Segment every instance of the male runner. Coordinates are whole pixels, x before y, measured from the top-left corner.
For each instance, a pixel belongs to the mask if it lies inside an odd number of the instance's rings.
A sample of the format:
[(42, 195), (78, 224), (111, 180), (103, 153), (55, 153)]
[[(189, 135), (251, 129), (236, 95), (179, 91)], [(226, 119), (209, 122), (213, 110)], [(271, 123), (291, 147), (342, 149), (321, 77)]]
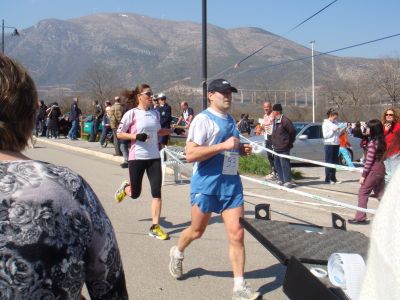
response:
[(200, 113), (193, 121), (190, 127), (186, 147), (186, 158), (188, 162), (195, 162), (191, 184), (191, 190), (192, 218), (191, 225), (182, 232), (177, 246), (172, 247), (170, 251), (170, 264), (169, 269), (172, 276), (176, 278), (181, 278), (183, 273), (182, 264), (184, 256), (183, 251), (189, 246), (192, 241), (201, 237), (207, 227), (212, 212), (221, 214), (226, 228), (229, 242), (229, 253), (234, 275), (233, 299), (255, 299), (259, 298), (259, 293), (253, 293), (243, 278), (245, 261), (244, 230), (238, 221), (244, 214), (243, 188), (238, 172), (239, 150), (243, 154), (251, 153), (251, 148), (247, 146), (240, 147), (239, 134), (233, 117), (228, 114), (232, 100), (232, 92), (236, 93), (237, 89), (224, 79), (216, 79), (209, 84), (208, 91), (209, 108)]

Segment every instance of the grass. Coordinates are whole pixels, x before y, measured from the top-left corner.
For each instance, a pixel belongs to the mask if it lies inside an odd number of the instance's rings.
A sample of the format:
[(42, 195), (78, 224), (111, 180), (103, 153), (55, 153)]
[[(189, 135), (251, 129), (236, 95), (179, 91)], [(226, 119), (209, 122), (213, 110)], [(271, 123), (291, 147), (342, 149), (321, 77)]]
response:
[[(249, 174), (261, 176), (264, 176), (271, 173), (271, 167), (267, 159), (261, 155), (257, 155), (253, 154), (254, 155), (240, 157), (239, 162), (239, 173), (244, 174)], [(291, 173), (292, 171), (292, 176), (294, 180), (302, 179), (302, 173), (297, 170), (292, 168)]]
[(262, 176), (264, 176), (270, 173), (271, 173), (271, 167), (267, 159), (260, 155), (258, 155), (252, 154), (254, 155), (240, 157), (239, 162), (239, 173), (250, 174)]
[(186, 140), (171, 140), (169, 144), (169, 146), (172, 146), (181, 147), (185, 148), (186, 144)]

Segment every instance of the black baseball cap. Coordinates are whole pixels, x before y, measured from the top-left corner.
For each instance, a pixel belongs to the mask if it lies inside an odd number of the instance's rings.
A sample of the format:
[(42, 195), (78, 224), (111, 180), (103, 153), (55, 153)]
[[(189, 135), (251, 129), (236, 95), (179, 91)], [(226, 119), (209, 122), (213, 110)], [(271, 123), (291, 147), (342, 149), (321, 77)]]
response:
[(283, 108), (282, 110), (282, 105), (279, 103), (277, 103), (273, 105), (272, 111), (277, 111), (282, 112)]
[(214, 79), (208, 86), (208, 91), (211, 92), (225, 92), (229, 90), (232, 92), (236, 93), (238, 92), (237, 88), (233, 87), (227, 80), (223, 79)]

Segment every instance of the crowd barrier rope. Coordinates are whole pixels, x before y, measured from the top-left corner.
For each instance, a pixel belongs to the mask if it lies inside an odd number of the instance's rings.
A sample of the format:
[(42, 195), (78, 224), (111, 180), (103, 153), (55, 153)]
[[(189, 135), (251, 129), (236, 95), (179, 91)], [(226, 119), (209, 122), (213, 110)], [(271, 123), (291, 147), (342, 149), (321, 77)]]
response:
[(288, 155), (278, 153), (272, 150), (258, 144), (241, 135), (240, 136), (241, 139), (244, 140), (250, 144), (255, 149), (256, 147), (264, 150), (274, 155), (296, 161), (314, 164), (315, 165), (319, 165), (325, 167), (334, 168), (338, 170), (343, 170), (362, 173), (363, 169), (361, 168), (356, 168), (328, 163), (317, 161), (306, 159)]
[[(376, 214), (376, 210), (372, 209), (365, 208), (361, 208), (357, 206), (326, 198), (321, 196), (315, 195), (301, 191), (297, 189), (292, 189), (270, 182), (253, 178), (248, 176), (240, 175), (241, 178), (248, 181), (256, 183), (276, 189), (285, 191), (290, 193), (309, 198), (315, 201), (327, 203), (338, 207), (350, 209), (355, 211), (359, 211), (372, 214)], [(168, 147), (167, 147), (159, 151), (163, 158), (165, 153), (169, 157), (166, 164), (171, 164), (171, 158), (173, 162), (174, 160), (173, 164), (178, 165), (191, 172), (191, 169), (184, 164), (179, 157), (184, 158), (186, 157), (182, 154), (180, 154), (170, 150)], [(263, 197), (263, 195), (253, 194), (254, 196), (258, 196)], [(309, 204), (313, 204), (312, 202)]]

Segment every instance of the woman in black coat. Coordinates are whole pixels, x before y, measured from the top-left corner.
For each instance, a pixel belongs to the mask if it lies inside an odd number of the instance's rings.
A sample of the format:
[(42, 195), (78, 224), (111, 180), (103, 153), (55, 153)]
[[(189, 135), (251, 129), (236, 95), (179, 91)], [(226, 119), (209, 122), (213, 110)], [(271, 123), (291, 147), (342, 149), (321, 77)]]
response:
[(54, 102), (52, 106), (46, 110), (49, 120), (48, 127), (48, 131), (47, 138), (51, 137), (58, 138), (59, 130), (59, 118), (61, 115), (61, 111), (59, 107), (57, 102)]

